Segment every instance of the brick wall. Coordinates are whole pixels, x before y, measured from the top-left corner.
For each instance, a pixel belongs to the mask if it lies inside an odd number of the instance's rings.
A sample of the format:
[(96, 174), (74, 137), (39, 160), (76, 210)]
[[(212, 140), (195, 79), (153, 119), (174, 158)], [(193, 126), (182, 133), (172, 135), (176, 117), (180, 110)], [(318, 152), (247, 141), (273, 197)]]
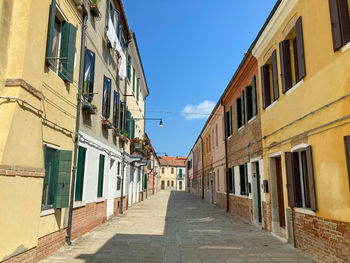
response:
[(62, 229), (60, 230), (55, 232), (47, 235), (38, 239), (38, 244), (36, 248), (35, 262), (39, 261), (39, 260), (44, 258), (52, 253), (57, 250), (64, 245), (65, 241), (66, 231), (66, 229)]
[(229, 198), (229, 211), (235, 214), (240, 216), (249, 221), (252, 221), (252, 200), (247, 198), (244, 198), (236, 196), (230, 195)]
[[(121, 201), (120, 203), (121, 198), (119, 197), (114, 199), (114, 210), (113, 215), (116, 216), (120, 213), (120, 209)], [(123, 211), (126, 211), (127, 209), (127, 198), (125, 195), (123, 198)], [(119, 204), (119, 208), (118, 206)]]
[(1, 262), (3, 263), (30, 263), (34, 262), (36, 250), (36, 248), (32, 248), (32, 249), (26, 251), (10, 258), (4, 261)]
[[(295, 212), (295, 234), (297, 247), (314, 256), (322, 261), (327, 263), (334, 262), (341, 263), (350, 262), (350, 223), (348, 223), (324, 219), (311, 215)], [(291, 214), (291, 210), (289, 208), (287, 213)], [(289, 217), (291, 220), (291, 215)]]
[(219, 207), (225, 209), (226, 211), (227, 207), (227, 198), (225, 193), (216, 193), (217, 197), (217, 203), (216, 203)]
[(106, 220), (106, 211), (107, 201), (96, 203), (89, 203), (84, 206), (73, 209), (72, 228), (72, 239), (73, 239), (82, 235), (89, 231), (95, 227), (105, 222)]
[(271, 208), (270, 204), (265, 203), (267, 202), (262, 202), (262, 206), (263, 220), (263, 229), (264, 229), (271, 232), (272, 230), (272, 219)]

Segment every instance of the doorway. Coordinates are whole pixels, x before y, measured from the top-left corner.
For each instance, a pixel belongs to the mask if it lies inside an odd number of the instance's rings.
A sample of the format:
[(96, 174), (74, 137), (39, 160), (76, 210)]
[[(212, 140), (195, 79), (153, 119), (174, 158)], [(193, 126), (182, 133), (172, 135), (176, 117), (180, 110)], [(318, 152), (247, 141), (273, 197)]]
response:
[(108, 185), (107, 204), (107, 218), (113, 216), (114, 208), (114, 191), (116, 184), (117, 176), (116, 163), (114, 159), (110, 159), (109, 173), (108, 178)]
[(252, 184), (253, 192), (252, 190), (253, 200), (253, 222), (260, 225), (262, 222), (262, 212), (261, 193), (261, 179), (260, 173), (259, 162), (253, 162), (251, 163), (252, 173), (252, 178), (253, 176)]
[(165, 188), (165, 182), (163, 179), (161, 182), (161, 190), (164, 190)]
[(181, 192), (182, 188), (182, 181), (179, 181), (179, 189)]
[(210, 201), (211, 204), (214, 204), (215, 202), (215, 185), (214, 180), (215, 176), (215, 172), (210, 174), (209, 175), (209, 181), (210, 179), (209, 185)]
[(282, 168), (282, 162), (281, 155), (270, 159), (270, 171), (271, 193), (272, 219), (272, 232), (279, 234), (285, 237), (286, 233), (286, 228), (285, 230), (286, 225), (285, 220), (286, 220), (285, 211), (285, 205), (283, 185)]

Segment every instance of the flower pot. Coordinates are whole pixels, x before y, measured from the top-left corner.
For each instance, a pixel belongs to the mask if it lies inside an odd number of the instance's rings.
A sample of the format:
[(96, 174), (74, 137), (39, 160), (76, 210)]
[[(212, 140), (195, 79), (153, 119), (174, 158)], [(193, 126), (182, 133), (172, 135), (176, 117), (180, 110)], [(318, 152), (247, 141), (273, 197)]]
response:
[(96, 4), (90, 4), (90, 11), (93, 16), (96, 17), (100, 16), (100, 13), (98, 8)]
[(88, 102), (83, 102), (82, 105), (82, 109), (86, 112), (90, 114), (96, 114), (96, 110), (92, 104)]

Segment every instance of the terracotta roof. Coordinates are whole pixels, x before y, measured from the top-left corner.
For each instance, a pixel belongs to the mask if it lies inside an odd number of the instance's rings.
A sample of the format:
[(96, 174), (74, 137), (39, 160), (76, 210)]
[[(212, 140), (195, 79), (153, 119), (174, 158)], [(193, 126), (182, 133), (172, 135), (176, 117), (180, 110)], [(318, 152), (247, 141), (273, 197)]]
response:
[(161, 166), (172, 166), (181, 167), (185, 167), (185, 163), (186, 157), (175, 157), (163, 156), (159, 156), (159, 159)]

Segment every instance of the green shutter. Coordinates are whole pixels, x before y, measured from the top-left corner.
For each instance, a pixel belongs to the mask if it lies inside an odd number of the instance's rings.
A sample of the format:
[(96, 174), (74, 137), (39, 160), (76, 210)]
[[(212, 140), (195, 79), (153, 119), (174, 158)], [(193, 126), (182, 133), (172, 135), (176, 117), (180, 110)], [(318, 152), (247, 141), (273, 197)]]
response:
[(182, 176), (182, 169), (179, 169), (179, 174), (181, 178)]
[(133, 117), (131, 119), (131, 137), (132, 139), (135, 138), (135, 121)]
[(147, 189), (147, 176), (145, 173), (144, 178), (144, 189)]
[(139, 99), (139, 78), (137, 78), (137, 85), (136, 96), (137, 102)]
[(97, 197), (102, 197), (103, 195), (103, 185), (104, 169), (105, 156), (101, 154), (100, 153), (99, 161), (99, 165), (98, 182)]
[(48, 57), (52, 57), (52, 42), (54, 26), (55, 21), (56, 7), (56, 0), (52, 0), (49, 13), (49, 21), (47, 38), (46, 55), (46, 63), (49, 65), (51, 65), (54, 60), (47, 59)]
[(83, 190), (84, 178), (85, 162), (86, 152), (86, 148), (82, 147), (79, 147), (78, 157), (77, 174), (76, 180), (75, 195), (75, 201), (82, 201)]
[(128, 56), (127, 67), (127, 77), (130, 82), (131, 79), (131, 58), (132, 57)]
[(75, 53), (76, 33), (77, 29), (71, 24), (67, 22), (63, 24), (61, 36), (60, 60), (60, 62), (61, 66), (59, 70), (59, 75), (63, 80), (68, 81), (71, 83), (73, 82), (74, 66)]
[(130, 111), (127, 110), (126, 113), (126, 131), (128, 135), (129, 140), (131, 137), (130, 127), (131, 115)]
[(135, 70), (133, 67), (133, 92), (135, 92), (135, 79), (136, 73), (135, 75)]
[(43, 185), (43, 191), (42, 202), (43, 206), (53, 205), (55, 201), (56, 190), (57, 176), (57, 157), (56, 150), (49, 148), (48, 149), (46, 145), (44, 145), (44, 149), (45, 175)]
[(58, 152), (57, 150), (57, 182), (55, 200), (54, 207), (57, 208), (67, 208), (69, 203), (70, 183), (71, 175), (72, 155), (72, 151), (63, 150), (59, 150)]

